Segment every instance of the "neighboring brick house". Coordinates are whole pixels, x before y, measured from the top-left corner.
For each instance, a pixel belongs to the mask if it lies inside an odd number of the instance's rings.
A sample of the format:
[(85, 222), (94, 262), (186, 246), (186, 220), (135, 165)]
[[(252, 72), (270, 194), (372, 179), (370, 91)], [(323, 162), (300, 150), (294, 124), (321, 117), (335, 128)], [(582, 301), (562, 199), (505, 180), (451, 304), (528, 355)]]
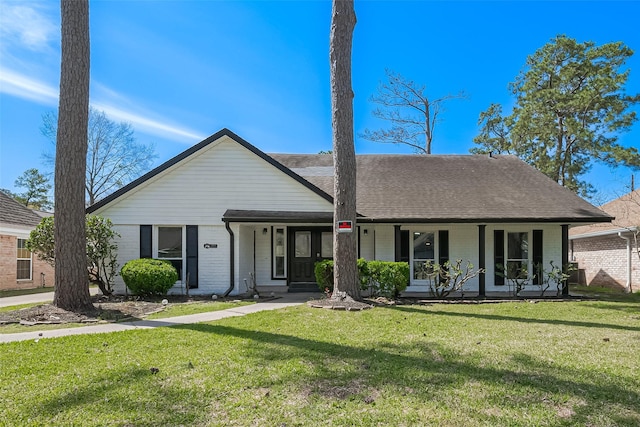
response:
[(0, 191), (0, 290), (26, 289), (54, 285), (54, 269), (48, 264), (40, 260), (25, 248), (25, 242), (29, 238), (29, 234), (41, 220), (42, 216), (22, 205), (4, 193)]
[(569, 233), (570, 245), (570, 259), (579, 265), (579, 283), (591, 286), (602, 286), (637, 291), (640, 287), (640, 259), (637, 241), (640, 224), (640, 190), (636, 190), (610, 202), (600, 207), (603, 211), (616, 218), (610, 223), (601, 223), (571, 228)]

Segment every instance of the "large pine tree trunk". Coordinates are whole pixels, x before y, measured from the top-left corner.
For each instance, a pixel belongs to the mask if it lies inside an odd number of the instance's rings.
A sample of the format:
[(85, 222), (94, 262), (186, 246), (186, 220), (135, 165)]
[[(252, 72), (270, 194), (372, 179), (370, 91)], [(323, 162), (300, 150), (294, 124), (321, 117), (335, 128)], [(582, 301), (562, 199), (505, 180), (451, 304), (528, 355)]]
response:
[[(356, 240), (356, 167), (353, 124), (353, 93), (351, 83), (351, 56), (353, 32), (356, 21), (353, 0), (333, 0), (330, 46), (331, 92), (332, 108), (333, 148), (333, 158), (335, 171), (334, 192), (334, 296), (339, 297), (344, 291), (355, 300), (361, 299), (358, 278)], [(338, 221), (351, 220), (353, 225), (353, 233), (338, 233)]]
[(89, 70), (90, 54), (89, 31), (89, 9), (88, 0), (61, 0), (61, 14), (62, 52), (59, 107), (56, 149), (55, 174), (55, 282), (54, 305), (67, 310), (82, 312), (93, 309), (88, 288), (85, 224), (85, 182), (89, 96)]

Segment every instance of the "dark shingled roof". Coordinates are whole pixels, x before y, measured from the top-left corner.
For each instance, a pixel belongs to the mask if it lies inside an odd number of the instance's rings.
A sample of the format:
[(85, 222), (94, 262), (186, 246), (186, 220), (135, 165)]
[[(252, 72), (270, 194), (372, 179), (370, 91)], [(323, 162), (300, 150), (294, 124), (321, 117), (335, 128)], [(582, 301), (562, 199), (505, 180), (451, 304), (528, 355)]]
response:
[[(558, 222), (570, 224), (582, 223), (611, 222), (611, 217), (513, 156), (449, 155), (358, 155), (357, 160), (357, 210), (360, 217), (359, 222), (371, 221), (388, 222)], [(222, 129), (88, 208), (86, 212), (91, 213), (117, 199), (141, 184), (221, 138), (227, 136), (268, 163), (328, 201), (333, 203), (333, 160), (331, 155), (289, 154), (266, 154), (226, 128)], [(225, 219), (246, 221), (269, 220), (277, 216), (273, 211), (226, 211)], [(292, 220), (312, 219), (297, 212), (279, 213)], [(311, 213), (312, 217), (318, 219), (325, 216)]]
[[(450, 155), (357, 155), (357, 212), (372, 221), (389, 222), (557, 222), (578, 223), (609, 222), (612, 218), (604, 212), (590, 204), (514, 156)], [(270, 156), (327, 193), (333, 195), (332, 155), (269, 154)]]
[(34, 227), (38, 225), (42, 218), (31, 210), (18, 202), (0, 190), (0, 223)]

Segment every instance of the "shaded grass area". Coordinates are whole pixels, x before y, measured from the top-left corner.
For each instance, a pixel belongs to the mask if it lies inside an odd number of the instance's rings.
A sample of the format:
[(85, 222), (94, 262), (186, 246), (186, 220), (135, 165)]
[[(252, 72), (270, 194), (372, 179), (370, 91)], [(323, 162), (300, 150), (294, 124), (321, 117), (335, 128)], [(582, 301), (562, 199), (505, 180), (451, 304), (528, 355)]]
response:
[(460, 426), (638, 426), (640, 421), (640, 305), (633, 303), (590, 301), (459, 305), (391, 306), (356, 313), (298, 307), (202, 324), (103, 335), (72, 337), (0, 345), (0, 425), (84, 425), (145, 426), (170, 425), (223, 426), (395, 425)]

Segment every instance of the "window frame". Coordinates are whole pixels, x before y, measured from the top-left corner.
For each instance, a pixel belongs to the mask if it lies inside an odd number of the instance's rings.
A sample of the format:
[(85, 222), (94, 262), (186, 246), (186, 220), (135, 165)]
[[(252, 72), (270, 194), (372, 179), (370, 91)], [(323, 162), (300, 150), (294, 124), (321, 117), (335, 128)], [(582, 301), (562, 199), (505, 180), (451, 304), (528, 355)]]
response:
[[(532, 265), (531, 234), (530, 230), (525, 231), (519, 230), (510, 231), (505, 229), (504, 242), (505, 253), (504, 256), (505, 279), (510, 280), (527, 280), (527, 282), (531, 281), (532, 269)], [(519, 258), (512, 258), (509, 244), (510, 242), (509, 235), (515, 235), (513, 234), (526, 235), (526, 258), (521, 257)], [(509, 267), (510, 263), (516, 263), (518, 261), (522, 266), (522, 263), (526, 263), (527, 276), (512, 277), (511, 272)]]
[[(17, 237), (16, 240), (16, 280), (25, 282), (33, 280), (33, 253), (26, 248), (26, 244), (27, 238), (23, 238)], [(20, 278), (19, 276), (20, 270), (19, 265), (22, 260), (22, 262), (29, 261), (29, 278)], [(20, 251), (22, 250), (28, 252), (29, 258), (20, 257)], [(23, 242), (23, 247), (19, 246), (21, 241)]]
[[(437, 230), (429, 229), (411, 229), (410, 232), (410, 271), (410, 280), (409, 286), (414, 285), (427, 285), (430, 279), (426, 278), (420, 279), (416, 279), (416, 262), (426, 262), (430, 261), (433, 263), (437, 263), (438, 245), (438, 234)], [(433, 258), (415, 258), (415, 238), (417, 233), (426, 234), (431, 234), (433, 237)]]
[[(182, 225), (158, 225), (154, 227), (154, 237), (153, 239), (155, 244), (153, 250), (153, 254), (155, 259), (171, 261), (181, 261), (181, 269), (178, 275), (178, 279), (174, 284), (180, 284), (184, 283), (185, 272), (186, 268), (186, 226)], [(173, 228), (181, 230), (181, 258), (173, 257), (161, 257), (159, 252), (160, 246), (160, 228)]]
[[(286, 226), (271, 226), (271, 242), (272, 264), (272, 279), (277, 280), (286, 280), (288, 275), (287, 274), (288, 263), (287, 261), (288, 255), (287, 241), (288, 231)], [(282, 245), (283, 251), (282, 255), (278, 254), (277, 248), (278, 244), (276, 237), (279, 230), (282, 230), (282, 234), (283, 240)], [(283, 258), (283, 273), (278, 275), (277, 271), (277, 258)]]

